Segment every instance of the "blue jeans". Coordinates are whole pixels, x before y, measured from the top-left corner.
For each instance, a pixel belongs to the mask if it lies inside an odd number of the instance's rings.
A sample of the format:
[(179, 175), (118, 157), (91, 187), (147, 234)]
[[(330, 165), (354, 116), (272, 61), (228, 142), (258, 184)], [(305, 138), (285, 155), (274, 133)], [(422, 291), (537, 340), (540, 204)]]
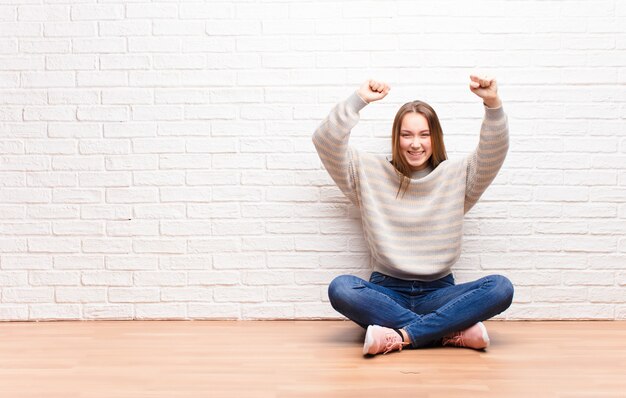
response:
[(443, 336), (469, 327), (480, 321), (488, 319), (506, 310), (511, 305), (514, 289), (512, 284), (506, 277), (499, 275), (490, 275), (471, 282), (456, 285), (452, 274), (431, 282), (425, 282), (399, 279), (376, 272), (372, 272), (369, 282), (353, 275), (342, 275), (335, 278), (329, 285), (329, 298), (334, 309), (361, 326), (376, 325), (405, 330), (411, 339), (413, 348), (437, 345)]

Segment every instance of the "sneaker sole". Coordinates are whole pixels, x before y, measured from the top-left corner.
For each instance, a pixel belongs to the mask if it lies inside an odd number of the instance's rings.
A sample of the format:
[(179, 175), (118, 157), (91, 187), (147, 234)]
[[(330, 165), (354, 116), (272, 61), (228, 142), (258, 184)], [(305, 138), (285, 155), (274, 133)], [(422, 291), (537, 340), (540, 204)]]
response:
[(375, 325), (371, 325), (367, 327), (363, 348), (363, 355), (367, 355), (369, 354), (369, 350), (373, 344), (374, 340), (372, 336), (372, 331)]
[(490, 344), (490, 341), (486, 328), (482, 322), (478, 322), (478, 324), (480, 328), (482, 333), (482, 337), (485, 343), (485, 347), (483, 348), (487, 348)]

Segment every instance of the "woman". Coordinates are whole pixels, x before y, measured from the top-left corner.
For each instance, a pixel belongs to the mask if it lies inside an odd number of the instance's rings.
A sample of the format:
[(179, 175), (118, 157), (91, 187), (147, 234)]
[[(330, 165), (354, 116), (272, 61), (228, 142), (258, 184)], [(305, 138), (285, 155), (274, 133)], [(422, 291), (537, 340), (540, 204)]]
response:
[(335, 107), (314, 133), (313, 142), (325, 167), (342, 192), (359, 208), (366, 240), (371, 252), (373, 271), (369, 281), (350, 275), (337, 276), (329, 286), (329, 301), (337, 311), (367, 329), (363, 349), (364, 355), (390, 352), (408, 346), (415, 348), (438, 344), (483, 349), (489, 345), (489, 337), (482, 322), (509, 308), (513, 295), (513, 286), (507, 278), (499, 275), (491, 275), (473, 282), (456, 285), (450, 269), (460, 256), (463, 218), (494, 179), (504, 160), (508, 149), (508, 125), (498, 94), (496, 79), (471, 75), (470, 90), (482, 99), (485, 109), (478, 147), (467, 157), (457, 160), (447, 160), (442, 131), (436, 112), (427, 104), (418, 100), (403, 105), (396, 114), (392, 129), (392, 157), (390, 161), (384, 157), (358, 151), (348, 145), (350, 130), (358, 123), (360, 110), (370, 103), (384, 98), (391, 89), (386, 83), (373, 80), (366, 81), (356, 92)]

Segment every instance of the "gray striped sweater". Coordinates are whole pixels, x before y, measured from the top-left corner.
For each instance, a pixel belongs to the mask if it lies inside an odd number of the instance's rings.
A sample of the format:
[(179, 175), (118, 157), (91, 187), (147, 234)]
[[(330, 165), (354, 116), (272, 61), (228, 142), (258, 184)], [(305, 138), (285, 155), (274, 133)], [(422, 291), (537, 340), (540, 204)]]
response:
[(428, 174), (420, 178), (412, 178), (405, 195), (396, 197), (399, 185), (399, 178), (396, 170), (386, 157), (363, 152), (349, 146), (350, 131), (359, 122), (359, 111), (367, 105), (355, 92), (349, 98), (335, 106), (313, 134), (313, 142), (326, 169), (339, 188), (351, 202), (359, 208), (365, 237), (371, 253), (374, 270), (398, 278), (411, 280), (432, 281), (447, 275), (460, 256), (464, 214), (468, 212), (493, 180), (503, 163), (508, 149), (508, 126), (506, 116), (502, 108), (485, 108), (478, 147), (467, 157), (457, 160), (446, 160)]

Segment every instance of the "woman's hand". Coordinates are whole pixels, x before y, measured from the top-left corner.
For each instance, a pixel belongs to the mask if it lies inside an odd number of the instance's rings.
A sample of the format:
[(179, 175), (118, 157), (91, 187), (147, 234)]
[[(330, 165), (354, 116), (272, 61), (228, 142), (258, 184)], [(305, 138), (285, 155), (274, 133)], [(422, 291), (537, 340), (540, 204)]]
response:
[(357, 91), (357, 93), (365, 102), (369, 103), (383, 99), (387, 95), (390, 90), (390, 86), (386, 83), (370, 79), (370, 80), (364, 82), (361, 86)]
[(484, 76), (470, 75), (471, 80), (469, 86), (471, 91), (482, 99), (485, 105), (490, 108), (497, 108), (501, 106), (501, 101), (498, 95), (497, 90), (497, 83), (495, 78)]

